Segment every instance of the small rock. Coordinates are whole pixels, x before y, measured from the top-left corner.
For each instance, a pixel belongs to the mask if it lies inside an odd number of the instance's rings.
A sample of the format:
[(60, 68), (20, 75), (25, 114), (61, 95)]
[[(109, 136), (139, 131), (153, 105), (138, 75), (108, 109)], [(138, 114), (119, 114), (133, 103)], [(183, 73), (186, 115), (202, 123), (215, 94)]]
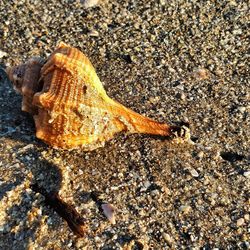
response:
[(210, 75), (208, 70), (203, 68), (202, 68), (195, 70), (193, 73), (193, 77), (198, 80), (200, 81), (203, 80), (209, 79)]
[(22, 148), (18, 150), (18, 153), (22, 153), (28, 151), (28, 150), (33, 148), (35, 146), (33, 144), (29, 144), (27, 145)]
[(141, 210), (138, 212), (141, 217), (142, 215), (142, 217), (146, 215), (144, 210)]
[(247, 178), (250, 178), (250, 171), (246, 171), (242, 174)]
[(5, 52), (0, 50), (0, 58), (6, 57), (8, 54)]
[(166, 187), (162, 187), (162, 191), (167, 195), (170, 195), (171, 193), (170, 189)]
[(163, 7), (166, 3), (166, 0), (160, 0), (160, 3)]
[(245, 222), (244, 218), (239, 218), (241, 219), (238, 219), (236, 223), (237, 227), (238, 227), (242, 226)]
[(153, 190), (149, 193), (154, 196), (160, 195), (160, 191), (156, 189), (154, 190)]
[(169, 246), (172, 246), (173, 242), (173, 240), (170, 235), (164, 232), (163, 231), (162, 235), (164, 239)]
[(96, 30), (90, 30), (88, 33), (89, 36), (94, 37), (98, 37), (99, 36), (99, 32)]
[(189, 213), (189, 211), (190, 213), (192, 209), (191, 206), (187, 205), (184, 205), (180, 206), (179, 210), (185, 214)]
[(199, 174), (195, 169), (191, 169), (189, 170), (191, 175), (194, 177), (198, 177), (199, 175)]
[(153, 104), (157, 104), (159, 102), (160, 98), (161, 97), (157, 96), (155, 97), (151, 97), (149, 98), (149, 102)]
[(242, 29), (235, 29), (235, 31), (234, 29), (232, 33), (235, 35), (241, 35), (242, 33)]
[(147, 190), (151, 185), (150, 180), (149, 182), (148, 180), (144, 182), (143, 185)]
[(204, 157), (204, 152), (202, 151), (200, 151), (197, 155), (198, 158), (201, 159)]
[(103, 210), (104, 215), (107, 217), (111, 224), (115, 224), (116, 223), (115, 216), (115, 210), (116, 210), (114, 206), (112, 204), (106, 203), (104, 204), (102, 204), (101, 207)]
[(181, 92), (180, 97), (181, 100), (185, 100), (186, 98), (186, 96), (183, 92), (182, 94)]
[(83, 3), (84, 8), (90, 8), (98, 4), (99, 0), (81, 0), (82, 5)]
[(244, 113), (246, 111), (246, 107), (242, 106), (240, 106), (236, 109), (241, 113)]
[(244, 218), (247, 222), (248, 220), (249, 222), (250, 216), (249, 214), (245, 214), (244, 217)]

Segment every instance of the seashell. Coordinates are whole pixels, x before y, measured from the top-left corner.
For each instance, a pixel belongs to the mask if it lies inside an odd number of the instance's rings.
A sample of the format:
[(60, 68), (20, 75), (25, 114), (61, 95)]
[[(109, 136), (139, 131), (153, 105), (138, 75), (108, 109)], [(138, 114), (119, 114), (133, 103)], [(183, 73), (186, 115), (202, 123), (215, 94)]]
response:
[(105, 216), (106, 216), (110, 223), (114, 225), (116, 222), (115, 213), (116, 215), (116, 209), (113, 205), (108, 203), (105, 203), (101, 205), (101, 207)]
[(75, 148), (79, 146), (86, 150), (91, 150), (103, 145), (105, 141), (110, 140), (117, 132), (126, 131), (130, 133), (142, 133), (165, 136), (170, 136), (175, 135), (185, 137), (187, 133), (180, 127), (157, 122), (149, 118), (143, 116), (129, 109), (108, 97), (99, 78), (96, 73), (94, 68), (88, 58), (80, 51), (62, 42), (60, 42), (53, 53), (46, 60), (36, 57), (29, 59), (26, 63), (13, 67), (7, 68), (6, 72), (13, 83), (15, 89), (23, 95), (22, 104), (22, 110), (31, 113), (34, 117), (37, 137), (53, 147), (67, 149)]

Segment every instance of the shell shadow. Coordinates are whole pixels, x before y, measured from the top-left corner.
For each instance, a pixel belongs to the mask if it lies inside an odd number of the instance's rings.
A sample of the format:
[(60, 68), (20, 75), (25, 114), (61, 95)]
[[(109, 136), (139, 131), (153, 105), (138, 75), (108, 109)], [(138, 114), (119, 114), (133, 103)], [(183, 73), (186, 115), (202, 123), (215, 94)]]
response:
[(1, 122), (0, 127), (0, 139), (8, 139), (12, 140), (26, 143), (30, 143), (36, 141), (35, 135), (34, 131), (35, 131), (34, 121), (30, 115), (26, 113), (21, 111), (21, 96), (14, 91), (11, 83), (8, 78), (4, 68), (0, 66), (0, 118)]
[[(20, 162), (16, 168), (17, 169), (9, 168), (11, 169), (5, 168), (5, 171), (9, 171), (10, 179), (0, 186), (0, 200), (3, 206), (2, 210), (6, 215), (7, 221), (1, 225), (2, 230), (0, 235), (1, 249), (28, 249), (30, 242), (34, 242), (41, 223), (41, 216), (35, 216), (31, 219), (33, 211), (41, 208), (42, 215), (51, 216), (48, 209), (44, 208), (50, 205), (50, 209), (53, 209), (53, 204), (47, 204), (46, 202), (48, 198), (43, 195), (45, 194), (40, 192), (44, 197), (44, 201), (37, 198), (36, 192), (38, 194), (40, 189), (45, 190), (49, 197), (55, 197), (60, 189), (62, 180), (61, 170), (55, 165), (43, 159), (39, 152), (38, 153), (34, 147), (23, 153), (16, 153), (16, 159)], [(8, 198), (9, 194), (14, 195), (13, 204), (7, 198), (6, 202), (6, 206), (4, 206), (6, 195)], [(55, 223), (51, 225), (47, 223), (48, 227), (52, 227), (56, 229), (59, 225)], [(26, 176), (25, 176), (22, 171), (30, 173)], [(32, 187), (35, 185), (38, 186), (36, 190)], [(28, 158), (28, 161), (26, 156), (33, 156)], [(21, 164), (24, 168), (20, 169)], [(39, 204), (37, 206), (37, 200)]]

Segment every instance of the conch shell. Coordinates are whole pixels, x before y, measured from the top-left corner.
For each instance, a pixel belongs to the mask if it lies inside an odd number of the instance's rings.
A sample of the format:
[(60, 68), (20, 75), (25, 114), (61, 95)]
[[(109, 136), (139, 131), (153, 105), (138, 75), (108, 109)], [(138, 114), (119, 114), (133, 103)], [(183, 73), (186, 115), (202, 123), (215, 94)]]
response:
[(62, 42), (60, 42), (53, 53), (46, 60), (36, 57), (30, 59), (24, 64), (18, 66), (7, 68), (6, 72), (13, 83), (15, 89), (23, 95), (22, 106), (22, 110), (31, 113), (34, 117), (37, 137), (53, 147), (57, 148), (70, 149), (80, 146), (86, 150), (91, 150), (103, 145), (105, 141), (109, 140), (117, 133), (123, 131), (127, 131), (131, 133), (142, 133), (165, 136), (175, 135), (180, 136), (183, 131), (181, 127), (171, 126), (167, 124), (159, 123), (149, 118), (143, 116), (127, 108), (108, 97), (99, 78), (96, 73), (94, 68), (88, 58), (80, 51)]

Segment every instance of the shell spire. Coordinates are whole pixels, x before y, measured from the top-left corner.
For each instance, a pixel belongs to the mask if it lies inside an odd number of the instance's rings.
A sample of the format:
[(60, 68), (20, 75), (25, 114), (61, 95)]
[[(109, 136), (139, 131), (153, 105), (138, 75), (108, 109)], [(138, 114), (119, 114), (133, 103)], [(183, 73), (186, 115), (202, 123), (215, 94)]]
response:
[(182, 136), (183, 128), (158, 122), (137, 113), (110, 98), (107, 94), (89, 59), (80, 51), (62, 42), (60, 42), (53, 53), (45, 60), (35, 57), (30, 59), (25, 63), (14, 67), (8, 68), (6, 72), (13, 83), (15, 89), (23, 95), (22, 110), (31, 113), (34, 117), (36, 128), (36, 136), (48, 144), (56, 148), (70, 149), (81, 146), (84, 150), (91, 150), (103, 145), (105, 141), (109, 140), (117, 133), (124, 131), (132, 133), (142, 133), (165, 136)]

